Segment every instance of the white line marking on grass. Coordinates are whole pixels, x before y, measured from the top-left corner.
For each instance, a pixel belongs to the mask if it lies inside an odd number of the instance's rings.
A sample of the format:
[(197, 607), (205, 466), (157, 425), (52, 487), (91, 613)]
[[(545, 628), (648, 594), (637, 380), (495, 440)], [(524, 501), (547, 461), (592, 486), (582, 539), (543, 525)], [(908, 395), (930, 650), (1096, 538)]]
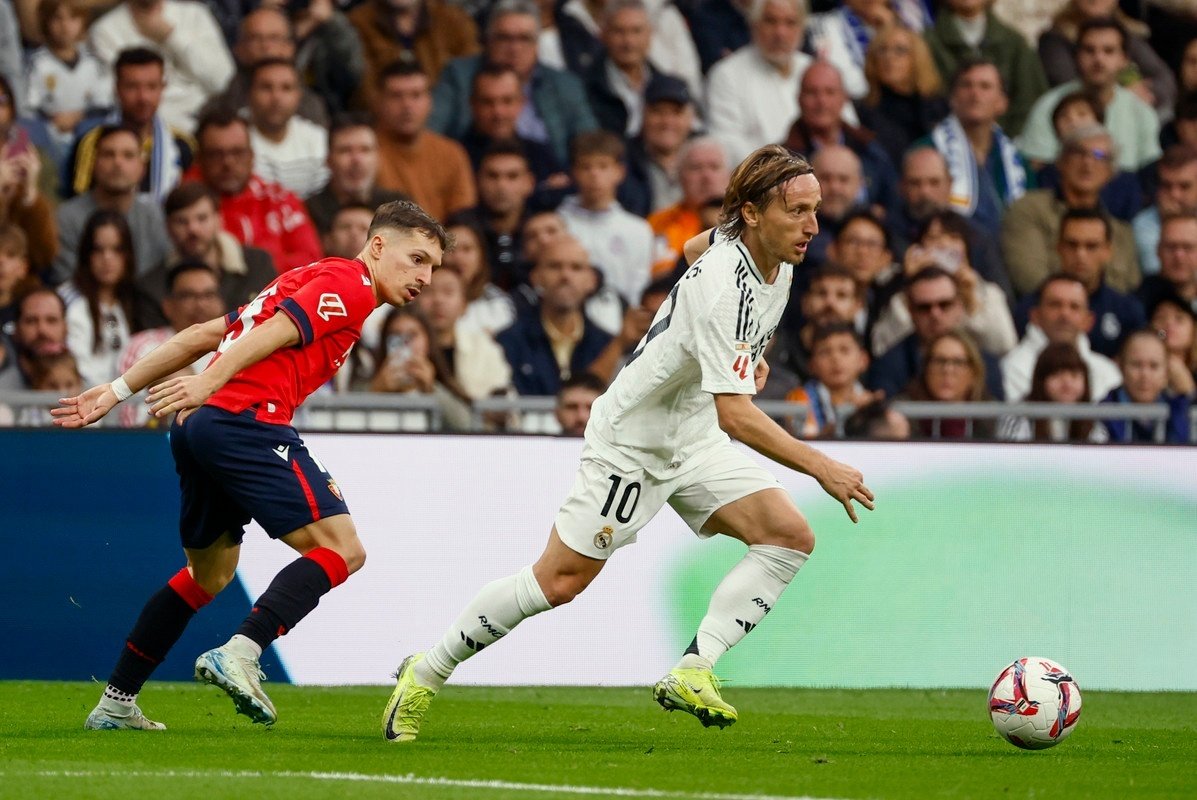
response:
[(516, 791), (636, 798), (680, 798), (684, 800), (834, 800), (807, 796), (673, 791), (652, 789), (524, 783), (484, 779), (461, 779), (419, 776), (414, 774), (376, 774), (347, 772), (257, 771), (192, 770), (118, 771), (65, 770), (61, 771), (35, 771), (30, 773), (0, 772), (0, 777), (24, 775), (52, 778), (230, 778), (234, 779), (289, 778), (334, 782), (355, 782)]

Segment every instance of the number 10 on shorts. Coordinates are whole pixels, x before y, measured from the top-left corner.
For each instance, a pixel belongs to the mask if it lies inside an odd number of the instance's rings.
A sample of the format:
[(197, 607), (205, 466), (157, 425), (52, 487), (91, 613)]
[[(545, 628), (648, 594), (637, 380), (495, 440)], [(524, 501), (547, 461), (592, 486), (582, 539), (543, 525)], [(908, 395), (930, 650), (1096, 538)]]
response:
[[(629, 482), (624, 488), (615, 510), (615, 516), (618, 522), (626, 524), (631, 521), (641, 495), (641, 484), (637, 482)], [(601, 516), (608, 517), (613, 505), (616, 501), (623, 480), (620, 476), (612, 474), (608, 477), (612, 484), (601, 512)]]

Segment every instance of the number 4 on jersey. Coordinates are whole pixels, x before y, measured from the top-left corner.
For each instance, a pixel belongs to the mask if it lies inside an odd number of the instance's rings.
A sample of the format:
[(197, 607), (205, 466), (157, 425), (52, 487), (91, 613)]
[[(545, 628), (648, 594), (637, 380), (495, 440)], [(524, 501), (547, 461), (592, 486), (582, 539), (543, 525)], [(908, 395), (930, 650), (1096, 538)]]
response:
[(737, 375), (743, 380), (748, 378), (749, 373), (751, 369), (751, 357), (746, 355), (740, 355), (734, 361), (732, 367), (732, 372)]

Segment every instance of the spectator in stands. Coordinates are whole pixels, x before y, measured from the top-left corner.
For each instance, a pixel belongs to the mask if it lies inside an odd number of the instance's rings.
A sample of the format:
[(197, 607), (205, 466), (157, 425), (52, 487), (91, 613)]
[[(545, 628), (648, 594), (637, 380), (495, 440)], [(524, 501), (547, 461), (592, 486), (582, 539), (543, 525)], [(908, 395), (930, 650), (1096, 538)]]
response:
[(887, 401), (882, 400), (869, 403), (857, 409), (844, 421), (844, 437), (851, 439), (891, 440), (908, 440), (912, 432), (910, 422), (905, 416), (889, 405)]
[[(114, 211), (124, 216), (132, 233), (132, 252), (136, 255), (135, 276), (145, 275), (163, 260), (169, 249), (161, 207), (152, 196), (139, 192), (146, 166), (142, 156), (142, 145), (138, 132), (127, 123), (101, 126), (95, 137), (95, 154), (90, 190), (62, 204), (57, 211), (57, 220), (59, 247), (51, 275), (53, 284), (67, 280), (75, 271), (77, 254), (87, 221), (96, 210)], [(82, 368), (86, 378), (92, 374), (85, 363)]]
[(266, 182), (253, 173), (254, 156), (247, 123), (239, 117), (224, 111), (217, 111), (202, 119), (197, 134), (201, 181), (220, 195), (220, 207), (224, 228), (244, 245), (258, 247), (269, 253), (277, 270), (281, 272), (318, 260), (321, 256), (319, 237), (302, 202), (294, 195), (276, 184)]
[[(38, 186), (38, 177), (42, 169), (42, 163), (36, 150), (31, 146), (24, 148), (11, 148), (0, 146), (0, 224), (14, 225), (25, 234), (31, 269), (37, 274), (44, 273), (50, 267), (57, 252), (57, 233), (54, 213), (46, 197)], [(0, 141), (6, 141), (5, 117), (11, 114), (11, 102), (0, 100)], [(0, 85), (0, 97), (6, 97), (4, 88)]]
[(208, 266), (218, 286), (220, 306), (229, 310), (235, 310), (252, 301), (262, 289), (278, 276), (270, 253), (255, 247), (242, 245), (232, 234), (222, 229), (219, 195), (206, 184), (186, 181), (173, 191), (165, 201), (166, 230), (171, 243), (171, 252), (150, 272), (137, 278), (137, 297), (134, 317), (137, 328), (157, 328), (168, 324), (170, 317), (164, 306), (170, 294), (170, 277), (180, 264), (200, 262)]
[(826, 263), (812, 270), (806, 290), (797, 295), (799, 310), (796, 331), (784, 325), (776, 335), (773, 348), (767, 355), (771, 367), (785, 366), (800, 380), (805, 380), (811, 376), (810, 357), (815, 332), (820, 328), (835, 324), (848, 323), (858, 335), (865, 329), (864, 289), (847, 269), (835, 263)]
[(554, 411), (563, 436), (581, 438), (584, 434), (594, 401), (606, 390), (606, 386), (602, 380), (590, 373), (583, 372), (572, 376), (562, 384), (557, 394), (557, 400)]
[(862, 121), (865, 127), (877, 133), (877, 141), (888, 153), (892, 163), (898, 164), (911, 144), (925, 135), (949, 113), (942, 82), (925, 41), (915, 31), (895, 25), (879, 30), (869, 44), (864, 63), (864, 76), (867, 81), (867, 93), (859, 104)]
[[(1034, 368), (1030, 390), (1025, 402), (1051, 402), (1065, 404), (1088, 403), (1094, 400), (1090, 391), (1088, 370), (1085, 362), (1076, 347), (1069, 342), (1049, 343), (1039, 355)], [(1092, 420), (1020, 417), (1006, 417), (1001, 421), (998, 437), (1005, 440), (1019, 441), (1086, 442), (1105, 442), (1105, 428)]]
[[(59, 195), (58, 174), (51, 159), (39, 150), (28, 122), (17, 118), (18, 97), (14, 92), (12, 83), (0, 73), (0, 171), (0, 188), (11, 190), (19, 186), (25, 201), (31, 203), (25, 210), (39, 216), (43, 211), (37, 208), (39, 194), (44, 202), (46, 198), (55, 198)], [(21, 212), (14, 208), (6, 210), (2, 204), (6, 197), (0, 197), (0, 215), (10, 211), (21, 217)], [(52, 218), (52, 208), (47, 204), (44, 209)], [(26, 230), (33, 237), (32, 231)], [(51, 230), (49, 239), (53, 238)]]
[(8, 334), (15, 325), (19, 297), (39, 285), (36, 278), (31, 275), (28, 254), (27, 238), (22, 229), (10, 223), (0, 224), (0, 333)]
[[(567, 70), (584, 77), (602, 60), (611, 46), (606, 41), (605, 23), (620, 2), (613, 3), (602, 0), (569, 0), (561, 5), (557, 20), (557, 34), (559, 53), (547, 53), (540, 58), (549, 66)], [(656, 69), (683, 80), (692, 94), (699, 95), (702, 86), (699, 58), (691, 32), (678, 8), (666, 0), (642, 0), (647, 13), (651, 36), (646, 55)]]
[(368, 232), (375, 208), (362, 205), (348, 205), (340, 208), (334, 216), (332, 226), (327, 233), (322, 236), (322, 243), (325, 256), (352, 259), (359, 253), (368, 241)]
[(1177, 214), (1165, 217), (1161, 226), (1160, 241), (1157, 250), (1161, 267), (1159, 273), (1145, 278), (1137, 294), (1145, 308), (1152, 308), (1162, 296), (1175, 295), (1189, 304), (1193, 310), (1197, 312), (1197, 212)]
[(1038, 43), (1038, 52), (1050, 84), (1056, 86), (1078, 79), (1078, 35), (1081, 27), (1086, 21), (1113, 18), (1126, 30), (1127, 63), (1119, 77), (1120, 83), (1162, 114), (1170, 114), (1177, 95), (1177, 81), (1171, 70), (1147, 41), (1151, 31), (1145, 24), (1126, 15), (1119, 7), (1118, 0), (1070, 0), (1057, 14), (1050, 29), (1041, 34)]
[(807, 410), (806, 417), (793, 427), (794, 434), (800, 438), (831, 437), (841, 435), (843, 422), (841, 413), (845, 406), (860, 407), (880, 398), (879, 393), (875, 394), (866, 390), (860, 381), (868, 368), (869, 356), (862, 340), (851, 322), (836, 322), (816, 328), (812, 337), (809, 367), (812, 378), (785, 396), (788, 401), (806, 404)]
[(539, 307), (517, 317), (513, 325), (498, 334), (497, 339), (512, 368), (513, 386), (520, 395), (555, 395), (563, 382), (572, 376), (590, 371), (614, 339), (595, 325), (583, 312), (585, 298), (595, 289), (597, 277), (587, 252), (577, 240), (567, 236), (554, 241), (542, 250), (529, 278), (540, 297)]
[[(441, 411), (445, 428), (449, 430), (467, 430), (470, 422), (469, 398), (457, 382), (440, 349), (434, 346), (435, 336), (425, 315), (418, 308), (408, 306), (392, 308), (384, 320), (380, 344), (374, 355), (375, 371), (369, 382), (369, 391), (405, 394), (419, 394), (434, 397)], [(420, 412), (406, 412), (401, 415), (399, 426), (401, 430), (430, 430), (428, 417)]]
[(860, 160), (854, 152), (846, 146), (833, 144), (819, 148), (811, 160), (822, 191), (822, 204), (818, 213), (818, 221), (821, 235), (810, 242), (804, 263), (814, 266), (824, 263), (831, 242), (839, 233), (843, 225), (852, 213), (867, 207), (867, 195), (865, 191), (865, 181)]
[(1103, 397), (1102, 404), (1164, 404), (1170, 411), (1161, 431), (1156, 422), (1131, 418), (1102, 420), (1110, 441), (1122, 443), (1163, 441), (1178, 444), (1190, 444), (1190, 426), (1189, 411), (1192, 404), (1192, 396), (1183, 394), (1175, 394), (1168, 388), (1168, 352), (1164, 341), (1153, 331), (1137, 331), (1126, 340), (1118, 362), (1122, 378), (1121, 385)]
[(527, 216), (528, 202), (535, 189), (535, 180), (524, 150), (516, 141), (500, 141), (491, 144), (482, 156), (477, 175), (479, 203), (476, 207), (460, 214), (459, 218), (474, 224), (484, 231), (491, 278), (500, 286), (513, 287), (525, 281), (528, 276), (520, 259), (522, 249), (521, 228)]
[(1143, 276), (1156, 275), (1160, 270), (1160, 260), (1157, 252), (1161, 233), (1161, 219), (1168, 215), (1197, 213), (1197, 147), (1182, 145), (1173, 145), (1167, 149), (1157, 166), (1157, 188), (1154, 204), (1138, 213), (1132, 221), (1132, 230)]
[[(1081, 89), (1063, 96), (1053, 112), (1052, 124), (1059, 142), (1065, 140), (1075, 131), (1083, 127), (1102, 124), (1104, 111), (1096, 99)], [(1115, 218), (1129, 222), (1143, 209), (1143, 193), (1139, 174), (1116, 169), (1112, 178), (1101, 190), (1100, 199), (1106, 210)], [(1037, 164), (1036, 178), (1039, 189), (1058, 189), (1060, 182), (1059, 170), (1055, 163)]]
[(839, 8), (826, 12), (813, 14), (809, 20), (807, 38), (810, 48), (819, 58), (833, 67), (842, 76), (845, 90), (853, 100), (861, 100), (868, 93), (869, 87), (866, 77), (866, 52), (882, 29), (897, 28), (895, 14), (887, 0), (844, 0)]
[[(1112, 253), (1112, 228), (1110, 219), (1097, 209), (1069, 209), (1061, 220), (1057, 248), (1061, 274), (1076, 278), (1085, 286), (1095, 323), (1088, 335), (1092, 350), (1113, 358), (1130, 332), (1144, 328), (1146, 322), (1143, 305), (1137, 297), (1116, 291), (1107, 284), (1105, 276)], [(1028, 295), (1015, 307), (1015, 321), (1020, 329), (1025, 328), (1028, 312), (1037, 302), (1033, 295)]]
[[(722, 200), (730, 177), (730, 169), (721, 144), (713, 137), (699, 137), (686, 142), (679, 156), (678, 174), (682, 189), (681, 202), (648, 216), (648, 222), (656, 238), (652, 278), (659, 278), (674, 271), (682, 254), (685, 242), (709, 227), (703, 224), (701, 210), (711, 200)], [(825, 187), (824, 203), (827, 191)]]
[(190, 134), (167, 124), (159, 109), (165, 87), (163, 59), (155, 52), (145, 48), (134, 48), (120, 53), (115, 66), (115, 88), (117, 107), (106, 119), (96, 118), (85, 122), (69, 158), (66, 175), (70, 183), (64, 195), (69, 197), (85, 193), (90, 189), (99, 136), (104, 125), (123, 124), (137, 133), (147, 164), (138, 189), (160, 201), (176, 186), (194, 159), (194, 141)]
[(730, 163), (737, 164), (761, 145), (783, 141), (798, 112), (798, 88), (803, 74), (814, 59), (798, 50), (805, 31), (806, 9), (803, 0), (753, 0), (748, 14), (753, 41), (714, 65), (708, 74), (707, 109), (710, 132), (724, 144)]
[(295, 12), (293, 18), (296, 43), (295, 61), (301, 73), (305, 76), (333, 115), (348, 111), (352, 98), (363, 83), (365, 60), (362, 42), (352, 24), (333, 0), (310, 0), (305, 7)]
[(377, 78), (387, 66), (397, 61), (416, 64), (434, 83), (450, 59), (476, 54), (479, 50), (478, 33), (475, 23), (459, 5), (441, 0), (364, 0), (349, 12), (348, 17), (360, 38), (365, 56), (366, 74), (362, 86), (365, 105), (373, 105), (376, 100)]
[(441, 219), (476, 204), (476, 190), (468, 156), (460, 144), (429, 129), (426, 124), (433, 107), (428, 78), (416, 65), (396, 61), (379, 72), (378, 93), (374, 109), (380, 156), (377, 184), (382, 188), (405, 193), (435, 218)]
[(890, 237), (882, 221), (866, 209), (847, 214), (827, 251), (827, 261), (844, 269), (853, 276), (860, 288), (864, 304), (863, 323), (858, 325), (858, 330), (869, 339), (873, 322), (901, 286), (901, 266), (895, 263)]
[(1050, 343), (1071, 343), (1077, 349), (1088, 368), (1092, 398), (1102, 398), (1122, 381), (1117, 366), (1108, 358), (1093, 351), (1089, 343), (1088, 334), (1095, 322), (1088, 306), (1088, 293), (1084, 285), (1075, 278), (1058, 274), (1047, 278), (1039, 289), (1037, 305), (1031, 309), (1025, 335), (1016, 347), (1003, 357), (1001, 363), (1005, 397), (1013, 401), (1023, 400), (1029, 391), (1035, 363), (1043, 349)]
[(324, 187), (328, 180), (327, 155), (328, 134), (325, 128), (297, 115), (301, 93), (300, 75), (292, 62), (282, 59), (267, 59), (253, 66), (250, 77), (248, 112), (251, 145), (254, 155), (255, 172), (265, 181), (276, 183), (301, 198), (308, 198)]
[[(201, 324), (220, 316), (230, 309), (223, 300), (217, 272), (203, 260), (184, 259), (174, 263), (165, 277), (165, 291), (161, 300), (160, 313), (162, 322), (132, 335), (118, 357), (116, 368), (118, 374), (124, 374), (137, 361), (179, 332), (193, 325)], [(123, 427), (142, 427), (152, 420), (162, 422), (151, 417), (145, 404), (141, 401), (122, 404), (119, 421)], [(181, 370), (180, 374), (196, 374), (204, 369), (212, 357), (210, 352)], [(209, 214), (216, 219), (214, 204)]]
[(32, 363), (35, 359), (67, 352), (67, 331), (65, 308), (62, 298), (54, 290), (40, 287), (31, 290), (19, 299), (16, 322), (10, 345), (7, 337), (0, 333), (0, 390), (21, 390), (31, 388), (29, 380)]
[[(947, 271), (958, 285), (960, 298), (966, 313), (962, 326), (984, 353), (1001, 357), (1017, 343), (1017, 336), (1005, 294), (997, 285), (981, 279), (968, 261), (968, 239), (970, 232), (965, 220), (954, 212), (945, 210), (932, 215), (924, 224), (917, 240), (906, 252), (903, 262), (904, 277), (907, 282), (924, 269), (935, 266)], [(896, 294), (878, 317), (871, 331), (873, 352), (884, 352), (914, 331), (910, 307), (904, 302), (905, 298)]]
[(585, 83), (590, 107), (602, 128), (627, 138), (637, 136), (642, 126), (646, 87), (662, 73), (649, 59), (649, 48), (653, 32), (648, 10), (642, 0), (612, 0), (605, 5), (601, 22), (601, 36), (604, 52), (582, 75)]
[[(75, 396), (85, 387), (80, 378), (74, 357), (68, 351), (51, 355), (32, 359), (29, 365), (30, 389), (34, 391), (54, 392), (59, 396)], [(49, 427), (54, 423), (48, 407), (39, 406), (23, 406), (15, 414), (8, 405), (0, 404), (0, 426), (33, 427)]]
[(682, 193), (678, 173), (679, 155), (695, 124), (695, 106), (691, 95), (684, 82), (671, 76), (661, 75), (646, 87), (644, 101), (644, 120), (640, 135), (630, 140), (628, 150), (627, 176), (620, 188), (618, 198), (627, 211), (645, 217), (680, 202)]
[(485, 235), (477, 224), (460, 218), (448, 220), (447, 229), (454, 237), (455, 247), (444, 255), (442, 265), (444, 270), (452, 270), (460, 275), (465, 291), (467, 305), (462, 317), (463, 324), (476, 328), (492, 336), (511, 325), (515, 318), (515, 306), (510, 296), (491, 281), (490, 265), (487, 253)]
[(433, 114), (429, 121), (429, 128), (459, 139), (469, 127), (471, 121), (468, 102), (473, 76), (484, 63), (511, 68), (520, 76), (524, 94), (531, 101), (524, 104), (516, 129), (522, 137), (549, 144), (561, 163), (567, 162), (569, 142), (578, 134), (596, 129), (597, 123), (586, 101), (586, 95), (582, 82), (573, 74), (545, 66), (537, 61), (537, 43), (541, 12), (532, 0), (500, 0), (490, 11), (484, 36), (482, 54), (455, 59), (447, 64), (435, 88)]
[(956, 210), (980, 224), (994, 237), (999, 232), (1003, 216), (1008, 206), (1023, 196), (1032, 180), (1022, 156), (997, 121), (1009, 105), (1006, 85), (996, 63), (983, 59), (965, 59), (951, 80), (950, 103), (952, 114), (934, 128), (930, 135), (930, 143), (945, 157), (952, 179), (949, 202)]
[(5, 80), (11, 93), (14, 88), (23, 95), (24, 66), (22, 62), (22, 42), (21, 29), (18, 25), (17, 19), (11, 4), (0, 4), (0, 79)]
[(53, 162), (61, 168), (69, 155), (77, 126), (89, 115), (96, 115), (112, 106), (113, 96), (112, 80), (104, 67), (85, 44), (87, 20), (87, 11), (75, 0), (44, 0), (37, 5), (37, 26), (44, 44), (29, 55), (23, 116), (30, 120), (42, 135), (37, 138), (45, 144)]
[(577, 136), (571, 145), (571, 173), (579, 193), (566, 198), (558, 210), (571, 233), (576, 237), (603, 276), (605, 282), (618, 291), (625, 301), (631, 303), (638, 299), (649, 282), (653, 255), (653, 231), (645, 220), (624, 210), (616, 200), (616, 191), (626, 172), (625, 163), (626, 148), (619, 137), (607, 131), (598, 131)]
[[(907, 388), (901, 398), (915, 401), (953, 403), (993, 401), (993, 397), (987, 391), (986, 367), (978, 347), (968, 334), (957, 330), (938, 334), (927, 343), (924, 362), (918, 376)], [(912, 431), (921, 436), (948, 439), (977, 438), (993, 438), (996, 426), (992, 420), (957, 418), (918, 419), (912, 426)]]
[(1045, 162), (1055, 160), (1062, 144), (1055, 137), (1051, 122), (1052, 113), (1060, 99), (1071, 92), (1082, 89), (1096, 97), (1104, 110), (1104, 124), (1119, 147), (1119, 167), (1129, 171), (1138, 170), (1161, 156), (1159, 119), (1154, 109), (1134, 92), (1119, 84), (1119, 77), (1128, 65), (1126, 30), (1117, 21), (1107, 18), (1085, 21), (1080, 27), (1077, 37), (1077, 60), (1079, 79), (1065, 83), (1047, 92), (1035, 103), (1018, 144), (1028, 158)]
[[(1011, 205), (1002, 223), (1002, 247), (1014, 290), (1021, 295), (1031, 292), (1045, 277), (1059, 270), (1059, 257), (1055, 245), (1059, 238), (1060, 221), (1067, 210), (1101, 208), (1100, 192), (1113, 176), (1116, 155), (1115, 144), (1106, 130), (1099, 126), (1086, 126), (1073, 131), (1067, 139), (1057, 164), (1060, 172), (1059, 190), (1035, 189)], [(1133, 291), (1140, 283), (1141, 277), (1130, 226), (1120, 220), (1110, 220), (1113, 232), (1113, 255), (1105, 278), (1111, 287), (1122, 292)]]
[[(296, 42), (291, 21), (280, 8), (262, 5), (241, 17), (236, 44), (232, 47), (237, 69), (223, 91), (205, 104), (200, 116), (218, 108), (241, 113), (249, 104), (250, 82), (254, 67), (262, 61), (280, 59), (294, 63), (296, 58)], [(301, 85), (298, 115), (322, 127), (329, 125), (329, 115), (325, 100), (308, 86)], [(347, 73), (353, 70), (352, 59), (346, 59), (338, 66)], [(357, 79), (360, 79), (361, 67), (359, 46)]]
[(1022, 130), (1033, 104), (1048, 88), (1042, 65), (1034, 52), (1020, 34), (997, 19), (989, 8), (992, 0), (946, 0), (938, 14), (933, 28), (926, 31), (924, 35), (940, 73), (944, 76), (955, 75), (963, 64), (978, 57), (993, 62), (1008, 93), (1008, 103), (999, 114), (1001, 128), (1011, 136), (1017, 136)]
[(1197, 89), (1183, 94), (1177, 103), (1172, 121), (1161, 130), (1160, 143), (1165, 147), (1180, 143), (1190, 147), (1197, 147)]
[(1191, 395), (1197, 394), (1197, 315), (1187, 301), (1175, 295), (1163, 295), (1150, 312), (1150, 329), (1155, 330), (1164, 342), (1168, 352), (1168, 386), (1173, 393)]
[[(893, 398), (924, 370), (924, 356), (931, 342), (939, 336), (962, 328), (967, 318), (966, 310), (959, 285), (951, 273), (938, 266), (927, 266), (908, 279), (903, 287), (904, 299), (911, 316), (914, 332), (874, 360), (864, 383), (871, 389), (883, 391), (887, 397)], [(1004, 398), (1002, 386), (1002, 368), (992, 355), (982, 352), (980, 357), (985, 369), (980, 373), (985, 383), (988, 394), (997, 399)], [(1027, 372), (1028, 383), (1030, 369), (1028, 365)]]
[(526, 102), (519, 77), (512, 68), (484, 65), (474, 76), (470, 97), (471, 125), (461, 141), (467, 152), (474, 170), (480, 170), (483, 154), (496, 142), (517, 142), (523, 151), (537, 185), (549, 189), (564, 188), (570, 182), (550, 145), (518, 135), (517, 124)]
[(835, 68), (826, 62), (816, 61), (804, 73), (801, 80), (798, 98), (799, 116), (790, 128), (783, 143), (788, 149), (809, 159), (823, 146), (842, 144), (852, 149), (861, 162), (868, 204), (882, 211), (895, 207), (897, 203), (897, 173), (886, 151), (876, 140), (874, 132), (844, 123), (842, 114), (849, 100), (840, 77)]
[(70, 282), (59, 288), (66, 306), (67, 347), (76, 357), (85, 385), (91, 386), (106, 383), (118, 377), (117, 358), (133, 332), (133, 306), (135, 290), (133, 270), (135, 261), (133, 236), (125, 216), (118, 211), (98, 210), (87, 219), (79, 241), (77, 266)]
[[(935, 213), (952, 208), (951, 195), (952, 179), (947, 162), (941, 153), (932, 146), (919, 146), (910, 150), (903, 159), (899, 189), (901, 202), (898, 209), (887, 216), (886, 224), (890, 231), (895, 252), (903, 252), (918, 236), (923, 223)], [(1013, 291), (996, 242), (986, 229), (973, 218), (963, 217), (968, 227), (968, 261), (982, 278), (999, 286), (1011, 297)]]
[(126, 0), (94, 22), (90, 30), (90, 38), (94, 52), (104, 64), (111, 68), (120, 52), (129, 48), (147, 48), (157, 51), (165, 60), (165, 85), (160, 112), (167, 124), (185, 131), (194, 130), (198, 111), (209, 98), (223, 91), (235, 71), (233, 61), (219, 27), (205, 4), (180, 0)]
[(336, 116), (328, 133), (328, 182), (324, 189), (307, 199), (306, 206), (316, 228), (322, 235), (329, 231), (336, 212), (347, 205), (363, 205), (373, 209), (387, 202), (408, 199), (404, 194), (380, 188), (376, 182), (379, 165), (379, 150), (377, 136), (371, 123), (364, 114), (347, 112)]
[(489, 334), (463, 321), (467, 305), (464, 282), (459, 274), (451, 270), (441, 270), (434, 281), (422, 292), (418, 305), (427, 317), (433, 336), (433, 345), (441, 354), (456, 382), (468, 398), (475, 400), (506, 393), (511, 385), (511, 370), (503, 351)]

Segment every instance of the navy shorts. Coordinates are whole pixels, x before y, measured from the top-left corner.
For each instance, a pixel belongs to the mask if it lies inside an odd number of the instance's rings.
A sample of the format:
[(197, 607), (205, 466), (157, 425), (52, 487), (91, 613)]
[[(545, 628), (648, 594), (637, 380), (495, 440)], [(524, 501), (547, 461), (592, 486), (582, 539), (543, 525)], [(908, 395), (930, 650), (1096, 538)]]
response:
[(181, 496), (180, 537), (184, 548), (201, 549), (210, 546), (226, 531), (239, 543), (251, 518), (257, 521), (272, 538), (282, 537), (315, 521), (335, 515), (349, 513), (336, 482), (319, 461), (312, 456), (293, 427), (256, 421), (253, 409), (237, 414), (211, 406), (200, 406), (181, 425), (176, 421), (170, 429), (170, 443), (180, 481)]

